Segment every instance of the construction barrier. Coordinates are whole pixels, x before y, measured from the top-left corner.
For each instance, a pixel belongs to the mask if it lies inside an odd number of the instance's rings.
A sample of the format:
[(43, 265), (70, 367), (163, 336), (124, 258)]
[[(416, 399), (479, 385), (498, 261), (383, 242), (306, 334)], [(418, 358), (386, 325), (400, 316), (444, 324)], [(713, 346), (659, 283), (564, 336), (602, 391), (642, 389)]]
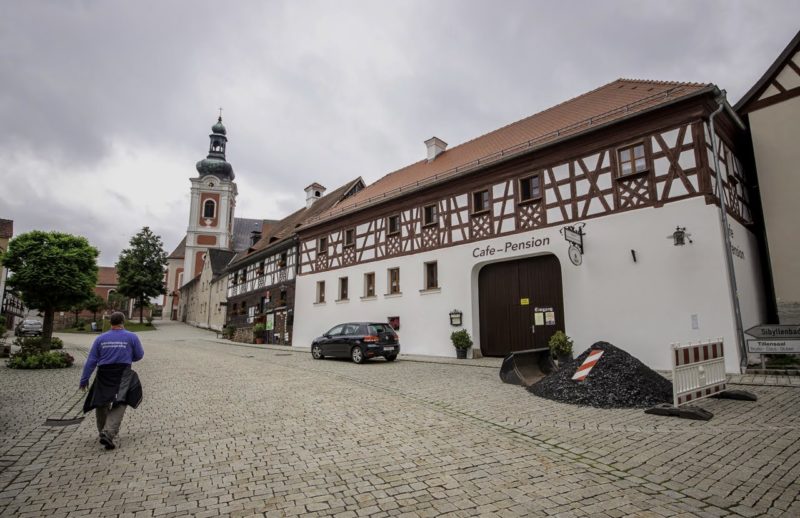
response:
[(604, 351), (599, 349), (592, 349), (587, 357), (576, 371), (571, 380), (579, 381), (583, 381), (602, 356)]
[(726, 381), (723, 340), (720, 338), (716, 340), (686, 345), (672, 344), (672, 360), (674, 407), (711, 396), (726, 390)]

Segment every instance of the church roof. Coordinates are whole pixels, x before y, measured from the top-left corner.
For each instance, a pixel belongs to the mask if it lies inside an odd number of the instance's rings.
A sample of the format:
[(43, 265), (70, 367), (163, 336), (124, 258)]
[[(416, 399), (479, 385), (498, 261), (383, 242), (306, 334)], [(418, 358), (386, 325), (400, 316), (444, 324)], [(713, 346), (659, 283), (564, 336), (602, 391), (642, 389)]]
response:
[(587, 132), (596, 130), (634, 115), (646, 112), (704, 92), (713, 91), (715, 86), (708, 84), (628, 79), (619, 79), (596, 89), (442, 152), (431, 161), (424, 159), (386, 175), (346, 200), (309, 221), (308, 226), (368, 207), (402, 195), (473, 172), (495, 162), (526, 153)]
[(184, 236), (182, 240), (168, 257), (168, 259), (184, 259), (185, 255), (186, 236)]

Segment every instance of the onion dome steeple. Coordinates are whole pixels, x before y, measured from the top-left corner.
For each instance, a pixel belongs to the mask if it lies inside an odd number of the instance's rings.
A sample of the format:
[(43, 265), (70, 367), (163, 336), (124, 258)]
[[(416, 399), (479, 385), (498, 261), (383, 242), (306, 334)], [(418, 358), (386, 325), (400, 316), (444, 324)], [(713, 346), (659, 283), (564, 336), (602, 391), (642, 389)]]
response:
[(222, 122), (222, 117), (220, 113), (217, 123), (212, 126), (212, 132), (209, 136), (210, 140), (209, 152), (206, 158), (196, 163), (196, 169), (201, 176), (212, 175), (222, 178), (233, 180), (235, 176), (232, 167), (226, 160), (225, 153), (225, 149), (227, 142), (226, 129)]

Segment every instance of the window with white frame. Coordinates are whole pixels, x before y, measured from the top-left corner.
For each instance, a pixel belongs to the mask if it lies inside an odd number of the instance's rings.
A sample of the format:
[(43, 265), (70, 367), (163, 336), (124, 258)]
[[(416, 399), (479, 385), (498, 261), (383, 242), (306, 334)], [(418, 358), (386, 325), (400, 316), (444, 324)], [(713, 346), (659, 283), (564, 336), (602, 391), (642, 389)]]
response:
[(316, 294), (316, 302), (319, 303), (324, 303), (325, 301), (325, 281), (318, 281), (316, 287), (317, 285)]

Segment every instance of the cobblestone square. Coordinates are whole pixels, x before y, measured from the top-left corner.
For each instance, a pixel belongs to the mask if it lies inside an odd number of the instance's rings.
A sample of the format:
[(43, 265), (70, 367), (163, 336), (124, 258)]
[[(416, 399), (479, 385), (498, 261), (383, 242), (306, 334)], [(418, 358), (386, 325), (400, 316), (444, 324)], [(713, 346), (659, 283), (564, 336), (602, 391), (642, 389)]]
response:
[(733, 380), (760, 397), (757, 403), (705, 399), (700, 405), (716, 415), (710, 422), (688, 421), (646, 415), (640, 410), (601, 410), (560, 404), (535, 397), (523, 389), (501, 383), (492, 362), (432, 363), (401, 358), (392, 364), (378, 359), (362, 365), (336, 360), (314, 361), (306, 351), (237, 345), (214, 338), (215, 334), (164, 321), (155, 332), (140, 333), (146, 357), (136, 365), (146, 396), (140, 408), (126, 412), (117, 450), (105, 451), (98, 442), (92, 413), (76, 426), (46, 426), (46, 420), (79, 416), (84, 394), (76, 389), (92, 335), (63, 335), (67, 350), (77, 357), (72, 369), (31, 372), (0, 367), (0, 513), (4, 516), (338, 516), (343, 517), (548, 516), (800, 516), (800, 388), (795, 380), (738, 377)]

